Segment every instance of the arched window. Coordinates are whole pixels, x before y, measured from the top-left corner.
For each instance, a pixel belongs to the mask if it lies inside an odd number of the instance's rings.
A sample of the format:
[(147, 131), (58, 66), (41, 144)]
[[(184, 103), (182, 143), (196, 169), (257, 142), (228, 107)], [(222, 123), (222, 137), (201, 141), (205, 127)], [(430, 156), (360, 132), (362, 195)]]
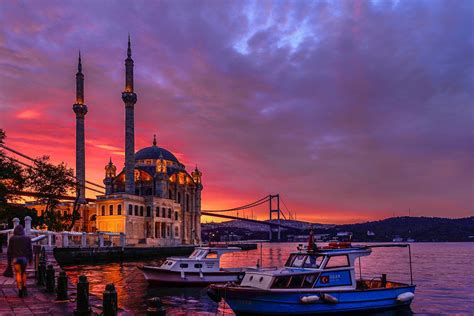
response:
[(138, 205), (135, 205), (134, 208), (134, 215), (137, 216), (138, 216)]
[(147, 214), (146, 212), (147, 216), (146, 214), (147, 217), (151, 217), (151, 207), (149, 206), (147, 206)]
[(179, 217), (179, 215), (177, 211), (174, 212), (175, 218), (175, 220), (178, 221)]
[(156, 215), (154, 216), (159, 217), (160, 215), (160, 211), (159, 207), (156, 207)]
[(162, 211), (162, 217), (165, 218), (166, 216), (166, 210), (163, 206)]
[(161, 223), (161, 236), (162, 238), (166, 238), (166, 223), (162, 222), (164, 223)]
[(172, 211), (170, 207), (168, 210), (168, 218), (170, 218), (171, 220), (172, 216)]
[(104, 216), (105, 216), (105, 205), (102, 205), (101, 210), (101, 215)]
[(155, 238), (159, 238), (160, 236), (160, 224), (159, 222), (155, 222)]
[(140, 216), (144, 216), (144, 207), (142, 206), (140, 206)]
[(133, 215), (133, 208), (132, 204), (129, 204), (128, 207), (128, 215)]
[(122, 214), (122, 206), (120, 203), (117, 207), (117, 214), (120, 215)]
[(113, 215), (113, 209), (114, 209), (113, 205), (110, 205), (109, 208), (109, 215)]
[(190, 195), (186, 194), (186, 210), (189, 211), (190, 211), (189, 204), (189, 196)]
[(179, 230), (178, 226), (175, 226), (175, 231), (174, 235), (176, 238), (179, 237)]

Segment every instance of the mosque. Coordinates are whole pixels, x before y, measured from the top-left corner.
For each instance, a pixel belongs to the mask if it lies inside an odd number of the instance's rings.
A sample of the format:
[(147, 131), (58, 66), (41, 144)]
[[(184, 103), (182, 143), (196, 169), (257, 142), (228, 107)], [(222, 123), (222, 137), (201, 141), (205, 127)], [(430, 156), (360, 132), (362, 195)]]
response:
[[(82, 213), (82, 221), (96, 222), (82, 226), (93, 227), (98, 231), (115, 232), (122, 232), (126, 234), (127, 244), (142, 244), (158, 246), (188, 244), (196, 244), (200, 242), (201, 230), (201, 192), (203, 188), (201, 180), (202, 174), (197, 168), (190, 174), (173, 153), (157, 145), (156, 136), (149, 147), (143, 148), (135, 152), (134, 113), (137, 95), (134, 91), (133, 62), (129, 36), (128, 42), (127, 57), (125, 61), (125, 88), (121, 95), (125, 106), (125, 167), (120, 172), (111, 160), (105, 167), (105, 194), (96, 197), (95, 212)], [(84, 102), (84, 76), (82, 72), (81, 58), (79, 55), (78, 70), (76, 77), (76, 103), (72, 106), (76, 116), (76, 175), (78, 182), (76, 193), (80, 202), (85, 204), (85, 151), (84, 122), (88, 109)], [(92, 206), (84, 206), (84, 212)]]

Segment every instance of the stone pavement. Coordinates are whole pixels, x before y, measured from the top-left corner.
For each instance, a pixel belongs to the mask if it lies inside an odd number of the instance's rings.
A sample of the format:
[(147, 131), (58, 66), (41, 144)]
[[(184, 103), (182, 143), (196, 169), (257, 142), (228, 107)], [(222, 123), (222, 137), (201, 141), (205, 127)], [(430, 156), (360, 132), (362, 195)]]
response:
[[(34, 276), (34, 270), (29, 266), (27, 270), (28, 280), (27, 282), (28, 294), (27, 298), (19, 298), (14, 278), (8, 278), (3, 276), (7, 262), (5, 253), (0, 253), (0, 316), (20, 315), (72, 315), (76, 306), (75, 299), (75, 286), (71, 284), (68, 286), (69, 290), (69, 301), (63, 302), (56, 302), (56, 293), (46, 293), (45, 287), (36, 286)], [(90, 303), (93, 313), (97, 315), (101, 313), (101, 301), (96, 297), (90, 295)], [(56, 276), (59, 274), (60, 268), (55, 268)]]

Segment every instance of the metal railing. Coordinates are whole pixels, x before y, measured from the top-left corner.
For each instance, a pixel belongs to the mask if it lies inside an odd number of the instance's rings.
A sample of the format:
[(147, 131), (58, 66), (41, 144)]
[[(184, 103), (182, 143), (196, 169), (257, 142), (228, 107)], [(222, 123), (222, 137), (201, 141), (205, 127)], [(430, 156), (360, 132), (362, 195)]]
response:
[[(60, 232), (54, 232), (46, 230), (31, 229), (31, 217), (28, 216), (24, 218), (25, 224), (25, 234), (35, 239), (36, 244), (43, 246), (50, 249), (54, 247), (68, 248), (69, 247), (79, 247), (83, 248), (88, 247), (96, 247), (100, 248), (107, 247), (125, 247), (126, 243), (126, 235), (123, 233), (101, 232), (85, 233), (87, 232), (70, 232), (66, 231)], [(13, 224), (14, 228), (0, 231), (0, 234), (6, 234), (8, 241), (13, 234), (14, 229), (19, 223), (21, 221), (17, 218), (13, 218)], [(37, 238), (44, 235), (45, 237)]]

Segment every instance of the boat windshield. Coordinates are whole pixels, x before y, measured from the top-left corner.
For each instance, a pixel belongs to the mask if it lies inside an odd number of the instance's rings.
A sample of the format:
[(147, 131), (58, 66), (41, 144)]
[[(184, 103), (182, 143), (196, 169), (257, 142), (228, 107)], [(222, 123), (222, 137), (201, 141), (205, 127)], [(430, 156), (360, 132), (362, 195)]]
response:
[(190, 258), (196, 258), (202, 256), (205, 252), (205, 250), (199, 249), (195, 250), (194, 251), (189, 257)]
[(309, 254), (311, 255), (303, 254), (291, 254), (285, 265), (286, 267), (305, 268), (309, 268), (318, 269), (321, 265), (322, 262), (324, 258), (325, 257), (321, 255)]

